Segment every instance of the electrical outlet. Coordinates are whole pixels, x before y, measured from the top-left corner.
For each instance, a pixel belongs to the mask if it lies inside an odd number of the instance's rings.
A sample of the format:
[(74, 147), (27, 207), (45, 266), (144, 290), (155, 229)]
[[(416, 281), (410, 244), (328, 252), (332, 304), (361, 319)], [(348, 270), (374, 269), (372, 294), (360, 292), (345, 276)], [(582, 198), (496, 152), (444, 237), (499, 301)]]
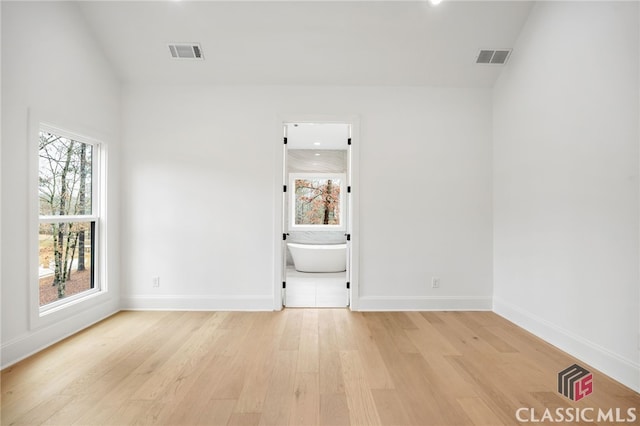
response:
[(432, 288), (440, 288), (440, 278), (438, 277), (432, 277)]
[(159, 288), (160, 286), (160, 278), (157, 276), (152, 278), (152, 284), (153, 288)]

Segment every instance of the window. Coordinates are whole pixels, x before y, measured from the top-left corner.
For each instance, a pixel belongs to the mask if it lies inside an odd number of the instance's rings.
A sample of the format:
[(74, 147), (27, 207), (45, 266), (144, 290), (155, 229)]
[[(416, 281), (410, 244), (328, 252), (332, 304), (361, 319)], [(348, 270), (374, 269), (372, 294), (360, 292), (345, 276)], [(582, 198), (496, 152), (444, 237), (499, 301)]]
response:
[(98, 234), (100, 218), (99, 194), (100, 186), (99, 160), (100, 146), (97, 142), (46, 126), (41, 126), (39, 131), (38, 156), (38, 281), (39, 306), (41, 314), (90, 294), (97, 293), (100, 289), (97, 271)]
[(290, 203), (290, 228), (294, 230), (329, 229), (341, 230), (345, 229), (344, 218), (344, 198), (345, 174), (334, 174), (316, 173), (312, 174), (290, 173), (291, 196)]

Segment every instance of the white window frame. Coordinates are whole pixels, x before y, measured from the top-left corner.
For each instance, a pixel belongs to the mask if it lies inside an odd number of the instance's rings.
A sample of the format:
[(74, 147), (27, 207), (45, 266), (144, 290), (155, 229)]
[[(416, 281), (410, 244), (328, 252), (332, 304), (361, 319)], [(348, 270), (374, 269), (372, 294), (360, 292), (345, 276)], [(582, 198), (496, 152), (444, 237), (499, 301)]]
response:
[[(289, 203), (289, 231), (311, 231), (315, 230), (334, 231), (341, 231), (346, 230), (345, 217), (346, 206), (345, 204), (346, 198), (345, 194), (347, 190), (346, 173), (325, 173), (319, 172), (317, 173), (289, 173), (289, 190), (290, 194)], [(340, 195), (339, 204), (340, 208), (338, 225), (311, 224), (303, 225), (299, 225), (295, 224), (296, 206), (295, 181), (299, 179), (331, 179), (337, 177), (340, 181)]]
[[(53, 121), (40, 121), (35, 113), (30, 111), (29, 130), (30, 152), (30, 203), (29, 207), (30, 221), (29, 301), (30, 321), (30, 328), (34, 329), (54, 323), (72, 316), (106, 301), (108, 297), (107, 264), (107, 242), (105, 237), (107, 233), (106, 205), (107, 183), (107, 146), (103, 138), (88, 136), (80, 126), (51, 124)], [(84, 215), (50, 216), (39, 216), (39, 140), (41, 131), (48, 132), (92, 146), (92, 164), (91, 195), (92, 209), (91, 214)], [(95, 222), (93, 247), (94, 253), (92, 266), (94, 277), (94, 288), (75, 294), (40, 307), (39, 272), (39, 228), (41, 223), (54, 223), (56, 222)], [(70, 127), (81, 131), (69, 131)]]

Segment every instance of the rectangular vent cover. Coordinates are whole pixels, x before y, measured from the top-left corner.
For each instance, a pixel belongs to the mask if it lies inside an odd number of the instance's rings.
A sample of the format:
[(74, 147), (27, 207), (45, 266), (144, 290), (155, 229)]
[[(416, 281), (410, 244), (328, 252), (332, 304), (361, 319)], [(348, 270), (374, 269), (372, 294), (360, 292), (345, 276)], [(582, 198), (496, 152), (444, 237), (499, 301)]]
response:
[(204, 59), (202, 53), (201, 46), (197, 43), (174, 43), (168, 45), (172, 58), (179, 59), (191, 59), (200, 60)]
[(505, 64), (511, 53), (511, 49), (487, 50), (481, 49), (476, 60), (476, 63), (481, 64), (490, 64), (501, 65)]

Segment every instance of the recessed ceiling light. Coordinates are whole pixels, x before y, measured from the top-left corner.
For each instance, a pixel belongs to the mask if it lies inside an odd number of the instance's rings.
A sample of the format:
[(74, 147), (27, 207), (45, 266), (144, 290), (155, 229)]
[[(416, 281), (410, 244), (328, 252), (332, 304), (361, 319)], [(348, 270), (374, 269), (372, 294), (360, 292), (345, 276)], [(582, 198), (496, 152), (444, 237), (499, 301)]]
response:
[(321, 144), (321, 142), (314, 142), (313, 145), (318, 146), (322, 145)]
[(430, 0), (428, 1), (432, 4), (431, 5), (435, 6), (439, 5), (442, 1), (443, 0)]
[(313, 154), (316, 156), (320, 156), (322, 154), (318, 153)]

